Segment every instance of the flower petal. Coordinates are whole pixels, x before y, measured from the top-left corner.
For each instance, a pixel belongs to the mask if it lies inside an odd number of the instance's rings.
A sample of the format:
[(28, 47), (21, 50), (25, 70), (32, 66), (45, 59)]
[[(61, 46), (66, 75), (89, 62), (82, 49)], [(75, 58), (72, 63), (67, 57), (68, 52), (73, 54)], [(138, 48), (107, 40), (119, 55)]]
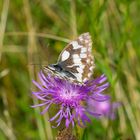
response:
[(45, 102), (41, 104), (33, 105), (30, 107), (34, 107), (32, 108), (43, 106), (49, 103), (50, 102), (45, 101), (47, 102)]
[(52, 103), (53, 102), (49, 103), (41, 113), (42, 114), (43, 114), (48, 111), (49, 108)]
[(98, 101), (105, 101), (110, 99), (110, 96), (109, 95), (105, 95), (98, 93), (94, 94), (93, 93), (90, 97), (95, 100)]
[(55, 116), (48, 120), (51, 121), (52, 121), (56, 119), (62, 112), (62, 110), (58, 111), (58, 112)]

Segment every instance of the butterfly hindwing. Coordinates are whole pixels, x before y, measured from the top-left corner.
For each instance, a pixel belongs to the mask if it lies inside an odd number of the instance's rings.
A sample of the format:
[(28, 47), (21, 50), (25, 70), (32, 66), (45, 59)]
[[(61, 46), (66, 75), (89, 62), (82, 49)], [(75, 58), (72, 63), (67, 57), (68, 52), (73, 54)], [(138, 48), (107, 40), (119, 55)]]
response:
[(62, 68), (66, 71), (70, 72), (71, 73), (75, 76), (77, 81), (80, 82), (84, 82), (90, 78), (93, 72), (94, 64), (94, 60), (92, 54), (92, 44), (91, 35), (90, 37), (89, 33), (85, 33), (81, 35), (75, 40), (70, 42), (64, 49), (61, 53), (58, 59), (58, 64), (60, 64)]

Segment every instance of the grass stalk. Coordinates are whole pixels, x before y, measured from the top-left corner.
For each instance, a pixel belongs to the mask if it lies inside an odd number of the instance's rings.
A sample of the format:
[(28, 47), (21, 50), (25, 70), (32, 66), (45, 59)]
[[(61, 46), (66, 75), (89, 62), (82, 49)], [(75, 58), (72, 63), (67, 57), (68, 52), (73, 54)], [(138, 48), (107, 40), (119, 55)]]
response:
[(5, 31), (6, 30), (6, 26), (8, 14), (9, 6), (9, 0), (4, 0), (3, 3), (3, 7), (1, 15), (1, 17), (0, 22), (1, 20), (0, 25), (0, 61), (1, 63), (2, 51), (3, 43)]
[[(28, 63), (32, 63), (34, 58), (33, 56), (35, 51), (36, 51), (36, 40), (34, 34), (35, 30), (34, 28), (31, 14), (30, 9), (29, 1), (27, 0), (23, 0), (23, 6), (25, 14), (27, 27), (28, 31), (28, 51), (27, 49), (28, 55)], [(42, 118), (40, 114), (40, 110), (41, 112), (40, 108), (36, 108), (35, 110), (35, 114), (37, 123), (38, 129), (40, 140), (45, 140), (46, 138), (44, 130), (44, 127), (42, 123)], [(34, 76), (35, 69), (33, 65), (29, 67), (29, 71), (30, 79), (34, 78), (35, 80), (35, 74)], [(38, 104), (38, 100), (34, 99), (33, 100), (34, 104)]]

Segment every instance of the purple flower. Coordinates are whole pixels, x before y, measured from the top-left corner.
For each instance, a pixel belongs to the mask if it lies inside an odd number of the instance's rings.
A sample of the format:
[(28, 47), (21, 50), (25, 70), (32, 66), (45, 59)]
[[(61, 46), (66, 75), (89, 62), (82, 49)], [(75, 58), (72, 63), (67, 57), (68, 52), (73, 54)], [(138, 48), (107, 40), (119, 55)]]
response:
[(106, 100), (101, 102), (99, 101), (89, 99), (88, 102), (88, 110), (92, 111), (90, 112), (95, 112), (101, 114), (101, 117), (107, 117), (111, 119), (115, 119), (116, 115), (115, 115), (117, 108), (122, 104), (114, 102), (112, 104), (110, 100)]
[(58, 127), (63, 119), (64, 122), (65, 120), (65, 126), (68, 127), (71, 123), (74, 127), (74, 123), (77, 122), (80, 127), (81, 125), (81, 127), (86, 125), (86, 122), (90, 122), (90, 120), (89, 115), (97, 118), (104, 114), (100, 110), (98, 113), (98, 106), (94, 105), (93, 104), (93, 109), (90, 110), (88, 106), (89, 105), (89, 101), (92, 102), (104, 103), (106, 101), (110, 100), (110, 98), (108, 95), (102, 94), (104, 91), (109, 85), (109, 83), (105, 82), (107, 78), (106, 77), (105, 75), (101, 75), (100, 77), (93, 80), (90, 80), (82, 84), (77, 83), (68, 81), (69, 80), (62, 79), (49, 73), (47, 74), (49, 75), (44, 75), (42, 71), (39, 74), (39, 78), (41, 82), (42, 83), (38, 83), (35, 81), (32, 82), (38, 87), (39, 91), (35, 92), (32, 92), (33, 95), (40, 100), (41, 100), (41, 103), (37, 105), (32, 106), (32, 107), (36, 107), (43, 106), (45, 107), (42, 113), (43, 114), (51, 108), (51, 105), (54, 105), (59, 108), (58, 112), (48, 121), (55, 121), (57, 125), (55, 126)]

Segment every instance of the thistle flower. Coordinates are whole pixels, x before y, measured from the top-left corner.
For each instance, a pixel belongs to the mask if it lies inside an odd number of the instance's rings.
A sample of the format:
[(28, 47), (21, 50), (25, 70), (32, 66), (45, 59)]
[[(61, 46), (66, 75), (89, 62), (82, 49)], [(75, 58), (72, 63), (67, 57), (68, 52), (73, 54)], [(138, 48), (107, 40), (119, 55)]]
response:
[(115, 115), (117, 108), (122, 104), (115, 102), (112, 103), (110, 99), (108, 100), (102, 101), (102, 102), (94, 100), (89, 99), (88, 102), (88, 110), (92, 111), (90, 112), (95, 112), (101, 114), (101, 117), (106, 117), (110, 119), (115, 119), (116, 115)]
[(81, 127), (86, 125), (86, 122), (90, 122), (90, 120), (89, 116), (92, 116), (97, 118), (104, 114), (100, 112), (101, 111), (97, 112), (98, 108), (99, 107), (95, 105), (92, 110), (89, 110), (89, 101), (92, 102), (98, 102), (102, 103), (102, 102), (110, 100), (110, 96), (108, 95), (103, 94), (103, 91), (109, 86), (109, 82), (105, 82), (107, 78), (106, 77), (105, 75), (101, 75), (101, 76), (93, 80), (86, 81), (84, 84), (80, 84), (63, 79), (60, 78), (49, 73), (46, 75), (42, 72), (39, 73), (39, 78), (41, 82), (42, 83), (38, 83), (35, 81), (32, 82), (38, 87), (39, 91), (35, 92), (32, 92), (33, 95), (40, 100), (41, 100), (41, 103), (37, 105), (32, 106), (32, 107), (36, 107), (43, 106), (45, 107), (41, 114), (43, 114), (48, 111), (51, 107), (51, 105), (56, 105), (59, 109), (59, 111), (48, 121), (55, 121), (56, 123), (56, 128), (60, 125), (62, 120), (65, 120), (65, 126), (68, 127), (71, 123), (74, 127), (74, 123), (77, 122), (80, 127), (81, 125)]

